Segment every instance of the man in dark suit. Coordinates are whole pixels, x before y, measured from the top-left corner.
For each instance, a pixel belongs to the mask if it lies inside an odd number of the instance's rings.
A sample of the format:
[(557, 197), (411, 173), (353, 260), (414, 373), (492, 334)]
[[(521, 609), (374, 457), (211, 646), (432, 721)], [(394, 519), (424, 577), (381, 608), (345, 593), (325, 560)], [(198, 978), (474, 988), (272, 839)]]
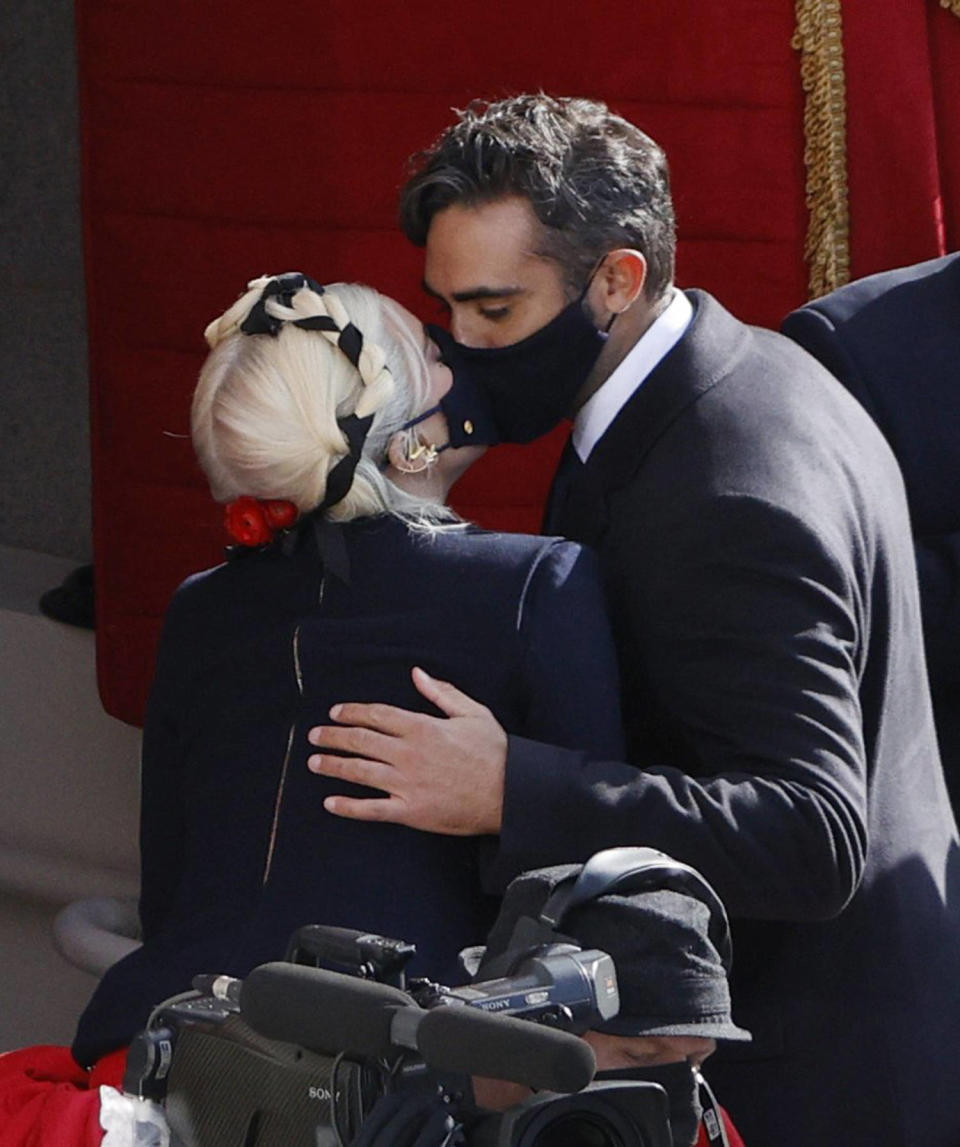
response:
[(469, 109), (424, 158), (403, 199), (407, 233), (426, 246), (425, 282), (450, 309), (452, 342), (439, 335), (465, 405), (464, 434), (490, 423), (493, 435), (521, 441), (575, 408), (573, 442), (552, 500), (549, 528), (594, 545), (601, 558), (618, 645), (631, 765), (507, 737), (486, 711), (454, 688), (415, 671), (417, 685), (445, 717), (347, 703), (330, 710), (336, 725), (311, 730), (312, 743), (355, 755), (312, 757), (313, 770), (380, 788), (384, 797), (327, 799), (330, 812), (451, 833), (500, 833), (496, 876), (504, 882), (521, 869), (582, 859), (609, 845), (651, 844), (701, 870), (724, 899), (735, 922), (734, 1015), (755, 1037), (746, 1050), (718, 1054), (709, 1076), (751, 1147), (955, 1147), (960, 1141), (960, 1096), (953, 1063), (960, 1049), (960, 909), (957, 898), (957, 837), (939, 766), (924, 666), (916, 578), (902, 481), (890, 448), (860, 406), (810, 357), (781, 335), (744, 326), (706, 293), (673, 289), (673, 219), (665, 157), (654, 142), (599, 104), (540, 96)]
[(781, 329), (816, 357), (852, 392), (875, 420), (897, 457), (905, 481), (917, 561), (927, 663), (942, 761), (954, 811), (960, 808), (960, 252), (935, 260), (874, 275), (849, 284), (787, 316)]

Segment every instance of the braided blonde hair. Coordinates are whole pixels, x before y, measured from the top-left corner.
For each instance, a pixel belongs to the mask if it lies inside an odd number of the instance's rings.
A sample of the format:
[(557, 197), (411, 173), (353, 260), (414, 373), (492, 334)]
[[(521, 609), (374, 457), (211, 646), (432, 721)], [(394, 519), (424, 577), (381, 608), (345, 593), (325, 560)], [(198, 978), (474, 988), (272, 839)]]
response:
[[(449, 508), (402, 491), (380, 473), (391, 436), (427, 403), (429, 379), (423, 352), (397, 304), (368, 286), (338, 283), (317, 291), (306, 285), (292, 293), (265, 298), (264, 288), (277, 277), (267, 276), (249, 282), (247, 291), (204, 331), (211, 350), (201, 371), (193, 401), (191, 422), (194, 445), (215, 499), (226, 502), (242, 495), (290, 500), (306, 513), (323, 502), (329, 472), (348, 452), (348, 441), (336, 421), (350, 414), (373, 417), (348, 493), (325, 513), (333, 520), (344, 520), (388, 512), (424, 526), (457, 519)], [(244, 334), (243, 327), (260, 303), (273, 334)], [(343, 350), (349, 327), (357, 337)]]

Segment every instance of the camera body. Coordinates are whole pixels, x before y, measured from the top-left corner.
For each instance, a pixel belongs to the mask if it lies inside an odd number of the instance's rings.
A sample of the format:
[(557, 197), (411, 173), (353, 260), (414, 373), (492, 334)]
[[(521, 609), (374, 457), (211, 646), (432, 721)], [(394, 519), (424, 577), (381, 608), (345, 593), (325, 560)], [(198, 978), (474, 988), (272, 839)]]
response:
[(340, 1140), (333, 1124), (335, 1094), (340, 1120), (354, 1133), (383, 1090), (381, 1072), (359, 1061), (332, 1056), (261, 1035), (242, 1018), (238, 1001), (215, 994), (206, 984), (190, 998), (174, 1000), (156, 1009), (148, 1027), (135, 1038), (128, 1053), (124, 1091), (163, 1103), (175, 1147), (213, 1147), (251, 1144), (263, 1147), (338, 1147)]
[[(510, 974), (452, 989), (422, 978), (407, 982), (404, 967), (415, 953), (415, 947), (405, 941), (328, 926), (313, 924), (299, 928), (290, 939), (285, 958), (292, 963), (337, 968), (351, 975), (404, 989), (423, 1008), (462, 1004), (489, 1012), (522, 1018), (579, 1034), (617, 1014), (620, 1005), (615, 966), (609, 955), (597, 950), (585, 950), (572, 942), (538, 943), (515, 953), (508, 965)], [(469, 949), (463, 954), (471, 975), (476, 969), (481, 949)]]
[[(539, 1147), (580, 1142), (606, 1147), (671, 1147), (665, 1093), (656, 1084), (592, 1083), (572, 1095), (539, 1090), (529, 1100), (503, 1113), (485, 1113), (473, 1106), (470, 1074), (493, 1074), (482, 1054), (476, 1071), (464, 1040), (421, 1055), (416, 1030), (426, 1016), (442, 1011), (450, 1018), (470, 1018), (473, 1010), (484, 1014), (483, 1039), (519, 1018), (536, 1025), (579, 1033), (616, 1014), (619, 1006), (615, 970), (608, 954), (565, 943), (543, 945), (517, 957), (515, 974), (452, 989), (423, 979), (405, 983), (403, 968), (414, 946), (365, 933), (313, 925), (296, 932), (286, 952), (292, 975), (327, 963), (348, 970), (350, 977), (328, 972), (322, 986), (370, 981), (370, 991), (392, 992), (387, 1002), (398, 1002), (388, 1036), (362, 1054), (342, 1049), (371, 1039), (349, 1030), (353, 1006), (364, 1031), (365, 998), (338, 1009), (325, 1008), (321, 998), (314, 1009), (309, 995), (278, 1002), (251, 994), (267, 973), (282, 974), (284, 964), (257, 968), (245, 983), (224, 977), (197, 977), (195, 996), (161, 1005), (131, 1047), (124, 1090), (163, 1102), (175, 1147), (345, 1147), (359, 1135), (377, 1101), (387, 1094), (436, 1096), (465, 1128), (470, 1147)], [(330, 1015), (333, 1031), (328, 1034), (323, 1015)], [(448, 1051), (456, 1066), (449, 1071)]]
[(467, 1005), (487, 1012), (511, 1016), (580, 1034), (598, 1023), (615, 1016), (619, 1010), (619, 995), (613, 961), (607, 954), (596, 950), (581, 950), (572, 944), (556, 943), (533, 950), (519, 964), (515, 974), (456, 988), (447, 988), (422, 979), (410, 984), (411, 995), (423, 1007)]

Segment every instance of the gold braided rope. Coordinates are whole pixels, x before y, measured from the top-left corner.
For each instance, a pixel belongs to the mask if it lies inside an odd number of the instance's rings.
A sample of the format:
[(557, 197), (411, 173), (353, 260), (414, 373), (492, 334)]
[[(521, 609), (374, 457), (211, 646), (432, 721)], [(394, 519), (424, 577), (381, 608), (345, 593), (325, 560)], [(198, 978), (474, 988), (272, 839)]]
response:
[(960, 17), (960, 0), (940, 0), (940, 5), (954, 14)]
[[(806, 98), (804, 114), (806, 185), (806, 201), (810, 216), (804, 254), (809, 267), (809, 288), (812, 299), (848, 282), (850, 275), (846, 132), (846, 99), (842, 31), (841, 0), (796, 0), (796, 30), (791, 45), (801, 53), (801, 79)], [(949, 1), (960, 6), (960, 0)]]

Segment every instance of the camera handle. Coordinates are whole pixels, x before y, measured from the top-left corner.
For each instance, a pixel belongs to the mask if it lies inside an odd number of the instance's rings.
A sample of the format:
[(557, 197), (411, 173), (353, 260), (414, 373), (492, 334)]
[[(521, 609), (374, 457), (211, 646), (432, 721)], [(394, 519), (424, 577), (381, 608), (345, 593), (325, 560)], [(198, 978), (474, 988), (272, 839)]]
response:
[(316, 967), (322, 962), (336, 965), (363, 979), (369, 979), (405, 990), (405, 966), (416, 953), (415, 945), (386, 937), (339, 927), (311, 924), (300, 927), (291, 937), (284, 958), (286, 962)]

